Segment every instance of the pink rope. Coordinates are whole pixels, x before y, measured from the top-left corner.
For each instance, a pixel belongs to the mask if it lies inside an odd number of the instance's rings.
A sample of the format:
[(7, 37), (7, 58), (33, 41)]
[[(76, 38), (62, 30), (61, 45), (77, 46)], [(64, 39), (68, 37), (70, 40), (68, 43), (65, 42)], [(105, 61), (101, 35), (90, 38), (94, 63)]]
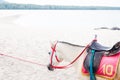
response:
[[(50, 47), (52, 48), (52, 52), (51, 59), (50, 58), (51, 62), (51, 63), (50, 63), (52, 67), (52, 68), (59, 69), (63, 69), (71, 67), (72, 64), (75, 63), (84, 52), (91, 44), (92, 42), (97, 40), (95, 36), (95, 40), (94, 38), (83, 50), (74, 60), (67, 65), (63, 66), (55, 66), (52, 64), (53, 55), (54, 55), (56, 51), (56, 47), (57, 43), (53, 46), (55, 47)], [(56, 59), (57, 59), (57, 58), (56, 57)]]
[(13, 56), (8, 55), (0, 53), (1, 56), (3, 56), (15, 59), (21, 61), (30, 63), (35, 64), (41, 66), (48, 66), (46, 65), (35, 62), (27, 60)]

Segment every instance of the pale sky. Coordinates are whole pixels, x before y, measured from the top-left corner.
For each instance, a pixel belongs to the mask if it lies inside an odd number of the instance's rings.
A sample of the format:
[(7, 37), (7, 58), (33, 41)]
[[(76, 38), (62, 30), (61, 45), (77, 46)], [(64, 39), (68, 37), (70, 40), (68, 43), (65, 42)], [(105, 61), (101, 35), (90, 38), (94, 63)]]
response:
[(83, 6), (120, 6), (120, 0), (4, 0), (6, 1), (16, 3), (32, 4), (48, 5), (70, 5)]
[(0, 0), (0, 2), (3, 2), (5, 0)]

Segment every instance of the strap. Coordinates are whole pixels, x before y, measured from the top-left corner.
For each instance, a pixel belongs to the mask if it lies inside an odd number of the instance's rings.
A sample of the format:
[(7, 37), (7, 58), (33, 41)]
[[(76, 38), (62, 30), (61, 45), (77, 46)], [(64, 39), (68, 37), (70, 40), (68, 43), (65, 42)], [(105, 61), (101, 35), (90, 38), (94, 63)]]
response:
[(91, 51), (92, 55), (90, 61), (90, 80), (96, 80), (95, 75), (93, 71), (93, 64), (94, 60), (95, 50), (93, 48)]

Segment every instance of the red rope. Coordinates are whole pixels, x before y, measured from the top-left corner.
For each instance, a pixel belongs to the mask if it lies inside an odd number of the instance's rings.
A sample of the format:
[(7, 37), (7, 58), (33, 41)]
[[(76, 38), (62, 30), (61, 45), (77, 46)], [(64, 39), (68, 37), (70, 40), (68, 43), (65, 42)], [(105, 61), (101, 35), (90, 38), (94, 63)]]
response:
[[(71, 66), (74, 62), (78, 60), (78, 59), (84, 52), (89, 46), (89, 43), (84, 49), (73, 61), (67, 65), (63, 66), (55, 66), (51, 64), (52, 68), (58, 69), (62, 69), (71, 67)], [(54, 50), (53, 53), (54, 55)]]
[(9, 57), (17, 60), (30, 63), (35, 64), (41, 66), (48, 66), (46, 65), (35, 62), (27, 60), (13, 56), (12, 56), (5, 54), (0, 53), (1, 56)]
[[(97, 40), (95, 36), (95, 40), (94, 38), (83, 50), (74, 60), (67, 65), (63, 66), (55, 66), (52, 64), (52, 60), (54, 53), (55, 55), (56, 49), (55, 51), (57, 43), (55, 44), (53, 48), (51, 46), (52, 50), (51, 60), (51, 64), (52, 68), (58, 69), (62, 69), (71, 67), (71, 65), (79, 59), (79, 58), (84, 52), (91, 44), (93, 42)], [(56, 57), (56, 59), (57, 59), (57, 58)]]
[[(53, 62), (52, 59), (53, 61), (53, 56), (56, 51), (55, 48), (56, 50), (56, 46), (58, 42), (56, 42), (56, 43), (52, 48), (51, 46), (52, 52), (52, 54), (50, 60), (50, 64), (54, 63)], [(56, 57), (56, 59), (57, 59), (57, 58)]]

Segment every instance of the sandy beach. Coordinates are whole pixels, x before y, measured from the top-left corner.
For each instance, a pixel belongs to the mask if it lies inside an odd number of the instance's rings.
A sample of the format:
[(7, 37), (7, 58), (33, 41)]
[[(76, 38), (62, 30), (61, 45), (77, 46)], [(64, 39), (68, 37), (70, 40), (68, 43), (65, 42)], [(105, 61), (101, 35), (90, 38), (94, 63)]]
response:
[[(70, 25), (73, 27), (70, 27), (62, 22), (53, 22), (56, 20), (51, 21), (51, 25), (49, 27), (49, 21), (51, 20), (52, 16), (57, 17), (57, 15), (59, 15), (58, 18), (59, 20), (62, 15), (62, 17), (68, 15), (66, 14), (71, 12), (70, 11), (62, 13), (63, 14), (56, 14), (60, 12), (58, 11), (57, 10), (54, 14), (52, 11), (26, 11), (10, 11), (4, 10), (6, 11), (0, 11), (0, 54), (3, 54), (11, 56), (30, 61), (41, 64), (46, 65), (49, 63), (49, 57), (48, 52), (50, 49), (50, 44), (49, 42), (53, 40), (60, 40), (69, 42), (81, 45), (87, 45), (93, 39), (95, 34), (99, 35), (98, 36), (98, 41), (103, 44), (108, 46), (112, 46), (115, 43), (120, 40), (120, 31), (104, 30), (92, 30), (90, 26), (89, 28), (91, 29), (80, 29), (83, 27), (79, 27), (81, 25), (74, 25), (78, 27), (72, 26), (75, 24)], [(73, 67), (66, 69), (60, 70), (56, 70), (53, 72), (48, 71), (46, 66), (43, 66), (28, 62), (27, 61), (23, 61), (9, 57), (0, 55), (0, 80), (78, 80), (77, 78), (77, 74), (74, 69)], [(32, 13), (32, 12), (36, 15), (40, 15), (39, 19), (42, 15), (43, 20), (44, 21), (39, 23), (39, 20), (34, 20), (37, 18), (33, 16), (35, 15), (31, 15), (27, 13)], [(74, 14), (70, 13), (66, 18), (67, 18), (73, 14), (72, 19), (75, 19)], [(27, 18), (28, 20), (28, 17), (33, 20), (26, 21)], [(52, 13), (50, 14), (48, 16), (48, 13)], [(30, 24), (33, 22), (35, 24)], [(36, 24), (37, 21), (39, 24)], [(75, 20), (71, 20), (71, 22), (73, 21)], [(69, 21), (68, 24), (70, 24)], [(56, 23), (55, 24), (55, 25), (52, 24)], [(63, 25), (58, 25), (61, 24)], [(64, 27), (59, 27), (62, 26)]]

